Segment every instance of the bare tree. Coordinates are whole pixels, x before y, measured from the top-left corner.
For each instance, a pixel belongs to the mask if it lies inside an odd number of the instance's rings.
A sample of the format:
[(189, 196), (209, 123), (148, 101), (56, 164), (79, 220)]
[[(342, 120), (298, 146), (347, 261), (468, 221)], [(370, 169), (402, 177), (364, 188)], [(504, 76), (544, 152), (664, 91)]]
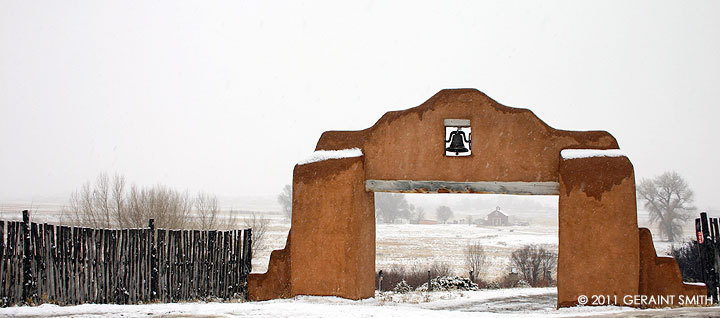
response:
[(431, 265), (430, 270), (432, 278), (433, 277), (438, 277), (449, 276), (451, 275), (450, 264), (446, 262), (442, 261), (436, 261)]
[(201, 192), (197, 196), (195, 200), (195, 212), (197, 219), (196, 226), (198, 226), (200, 230), (207, 230), (217, 226), (218, 222), (217, 218), (219, 213), (218, 205), (216, 197), (212, 196), (206, 194)]
[(292, 187), (289, 185), (285, 185), (281, 193), (278, 195), (277, 200), (281, 205), (284, 214), (286, 219), (291, 220), (292, 212)]
[(89, 182), (87, 182), (78, 190), (71, 194), (68, 206), (63, 209), (63, 214), (68, 216), (71, 222), (78, 225), (99, 228), (109, 228), (115, 226), (122, 226), (122, 215), (125, 211), (123, 192), (125, 181), (124, 177), (116, 175), (112, 182), (106, 173), (102, 173), (97, 177), (94, 185)]
[(544, 279), (547, 282), (550, 277), (552, 271), (556, 268), (557, 264), (557, 260), (558, 258), (557, 253), (547, 250), (543, 248), (540, 248), (539, 259), (540, 257), (540, 267), (542, 271)]
[(111, 201), (110, 194), (110, 184), (109, 177), (104, 172), (98, 176), (93, 193), (93, 204), (97, 210), (99, 215), (104, 218), (101, 222), (108, 225), (112, 224), (111, 217), (114, 217), (114, 213), (111, 213), (110, 208)]
[(522, 278), (532, 286), (537, 286), (541, 279), (541, 275), (547, 279), (546, 275), (547, 271), (551, 271), (556, 267), (557, 261), (557, 254), (536, 245), (526, 245), (523, 248), (513, 251), (511, 255), (511, 263), (519, 272)]
[(97, 219), (95, 216), (96, 213), (93, 209), (92, 198), (92, 194), (89, 181), (87, 182), (77, 191), (70, 194), (69, 205), (63, 208), (62, 214), (67, 216), (72, 224), (75, 224), (83, 226), (100, 227), (102, 226), (94, 223)]
[(134, 184), (131, 188), (128, 200), (129, 204), (128, 221), (122, 226), (131, 227), (143, 227), (147, 226), (148, 219), (154, 219), (157, 228), (179, 229), (188, 228), (192, 223), (190, 218), (193, 211), (193, 201), (189, 196), (187, 192), (180, 192), (162, 185), (157, 185), (153, 187), (139, 189)]
[(443, 206), (439, 206), (436, 210), (436, 216), (438, 220), (444, 224), (447, 223), (448, 220), (452, 218), (454, 214), (452, 210), (447, 206), (441, 205)]
[(380, 218), (385, 223), (394, 223), (400, 219), (409, 219), (414, 207), (408, 203), (404, 195), (393, 193), (376, 193), (375, 198), (376, 212), (376, 216)]
[(637, 189), (640, 199), (644, 201), (644, 206), (650, 213), (650, 222), (659, 226), (660, 233), (669, 241), (676, 241), (682, 236), (682, 225), (690, 219), (690, 213), (696, 209), (692, 205), (694, 193), (688, 186), (686, 181), (678, 174), (674, 171), (665, 173), (652, 179), (643, 179), (638, 186)]
[[(182, 192), (160, 185), (144, 188), (131, 185), (128, 192), (125, 178), (119, 175), (111, 179), (103, 172), (96, 179), (94, 184), (87, 182), (78, 190), (71, 194), (68, 206), (63, 209), (63, 214), (67, 216), (73, 224), (97, 228), (142, 228), (147, 226), (149, 219), (154, 219), (157, 228), (180, 229), (192, 228), (205, 229), (227, 229), (234, 228), (236, 221), (232, 214), (228, 217), (223, 217), (216, 197), (200, 192), (195, 199), (191, 198), (187, 192)], [(195, 222), (192, 215), (197, 216)]]
[(259, 216), (253, 211), (250, 216), (243, 219), (243, 224), (245, 228), (252, 228), (252, 239), (251, 248), (253, 252), (264, 250), (267, 246), (266, 245), (266, 233), (269, 227), (269, 220), (263, 216)]
[(115, 215), (114, 218), (120, 222), (121, 228), (127, 212), (126, 200), (125, 195), (125, 186), (126, 182), (124, 176), (116, 174), (113, 180), (112, 185), (112, 200), (113, 210)]
[(468, 270), (473, 272), (475, 275), (479, 274), (483, 267), (486, 261), (486, 254), (483, 247), (479, 242), (476, 242), (466, 247), (464, 257), (465, 255), (465, 262)]
[(414, 210), (414, 222), (417, 224), (421, 223), (419, 222), (425, 219), (425, 213), (424, 208), (420, 207), (415, 207)]

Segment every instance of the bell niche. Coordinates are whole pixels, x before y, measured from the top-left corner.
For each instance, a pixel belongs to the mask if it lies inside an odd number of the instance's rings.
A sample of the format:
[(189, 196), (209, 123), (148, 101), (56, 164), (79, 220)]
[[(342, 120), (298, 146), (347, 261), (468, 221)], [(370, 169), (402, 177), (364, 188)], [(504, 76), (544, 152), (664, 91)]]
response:
[(444, 119), (445, 137), (445, 151), (445, 156), (470, 156), (472, 150), (471, 143), (471, 128), (469, 119)]

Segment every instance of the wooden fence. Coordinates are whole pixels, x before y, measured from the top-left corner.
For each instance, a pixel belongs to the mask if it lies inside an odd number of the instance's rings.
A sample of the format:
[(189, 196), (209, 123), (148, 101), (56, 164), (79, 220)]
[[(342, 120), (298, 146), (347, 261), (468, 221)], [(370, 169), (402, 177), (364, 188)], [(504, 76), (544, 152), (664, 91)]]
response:
[(707, 294), (708, 298), (712, 298), (713, 303), (717, 304), (720, 299), (718, 289), (720, 282), (720, 223), (717, 218), (708, 218), (707, 212), (702, 212), (699, 218), (695, 218), (696, 236), (698, 244), (698, 248), (699, 258), (703, 272), (704, 281), (707, 287)]
[(151, 219), (147, 229), (96, 229), (33, 223), (29, 222), (29, 213), (23, 210), (23, 222), (0, 221), (0, 305), (52, 303), (62, 304), (101, 303), (127, 304), (205, 299), (228, 299), (246, 296), (247, 276), (251, 269), (251, 230), (213, 231), (155, 229)]

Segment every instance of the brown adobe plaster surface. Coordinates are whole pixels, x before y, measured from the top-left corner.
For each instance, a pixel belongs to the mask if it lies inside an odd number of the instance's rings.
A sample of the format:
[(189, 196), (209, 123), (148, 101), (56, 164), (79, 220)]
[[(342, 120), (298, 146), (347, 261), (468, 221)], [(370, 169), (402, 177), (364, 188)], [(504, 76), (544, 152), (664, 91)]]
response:
[(638, 295), (639, 273), (639, 264), (634, 174), (632, 165), (626, 157), (599, 157), (563, 160), (560, 165), (559, 224), (558, 270), (558, 307), (576, 306), (579, 295), (608, 295), (615, 296), (621, 301), (626, 295)]
[(336, 150), (356, 148), (362, 148), (365, 138), (366, 129), (361, 131), (327, 131), (322, 134), (319, 140), (315, 150)]
[[(565, 160), (561, 166), (561, 174), (563, 174), (564, 190), (568, 196), (573, 189), (579, 189), (588, 196), (592, 197), (596, 200), (601, 200), (603, 193), (609, 192), (614, 186), (619, 185), (626, 177), (633, 177), (633, 167), (629, 160), (625, 157), (615, 160), (605, 157), (591, 157), (580, 160), (576, 159), (572, 160)], [(572, 171), (572, 173), (563, 173), (563, 170)]]
[(328, 131), (323, 133), (316, 146), (316, 150), (333, 150), (344, 149), (362, 146), (366, 137), (374, 127), (382, 125), (390, 125), (396, 120), (409, 115), (416, 115), (421, 122), (425, 114), (447, 104), (465, 100), (472, 107), (482, 107), (489, 106), (500, 112), (508, 114), (521, 114), (530, 115), (546, 129), (548, 133), (563, 136), (568, 136), (576, 139), (578, 143), (583, 144), (594, 142), (602, 138), (609, 137), (613, 141), (606, 147), (614, 149), (618, 148), (617, 143), (611, 135), (604, 131), (597, 131), (583, 132), (558, 130), (551, 127), (535, 116), (533, 112), (527, 109), (510, 107), (502, 105), (476, 89), (443, 89), (421, 105), (405, 110), (388, 112), (377, 121), (373, 127), (359, 131)]
[(263, 274), (250, 274), (248, 278), (248, 298), (255, 301), (290, 297), (289, 283), (290, 267), (290, 261), (289, 250), (290, 242), (288, 237), (285, 248), (281, 250), (276, 250), (271, 252), (270, 261), (267, 272)]
[[(367, 179), (390, 180), (436, 180), (461, 182), (484, 181), (525, 181), (529, 182), (558, 181), (557, 175), (560, 150), (568, 148), (603, 149), (618, 149), (617, 141), (605, 131), (580, 132), (556, 130), (546, 124), (527, 109), (513, 108), (501, 105), (478, 90), (470, 89), (442, 90), (422, 105), (407, 110), (388, 112), (370, 128), (360, 131), (332, 131), (324, 133), (316, 146), (316, 150), (337, 150), (357, 147), (362, 149), (366, 159)], [(444, 118), (470, 119), (473, 139), (472, 155), (468, 157), (444, 157)]]
[[(348, 162), (358, 162), (362, 163), (362, 157), (352, 157), (354, 158), (336, 159), (326, 160), (303, 165), (296, 165), (293, 174), (293, 184), (305, 184), (318, 181), (318, 179), (323, 179), (331, 178), (336, 174), (341, 171), (348, 169)], [(295, 203), (293, 200), (293, 207)]]
[(289, 235), (292, 242), (290, 249), (291, 262), (290, 273), (290, 295), (330, 295), (353, 299), (374, 297), (375, 233), (374, 204), (373, 193), (365, 191), (364, 184), (365, 177), (364, 162), (362, 157), (341, 159), (332, 159), (309, 164), (296, 166), (293, 183), (293, 204), (292, 227)]
[(682, 276), (677, 262), (672, 257), (657, 257), (650, 231), (646, 228), (639, 228), (640, 254), (641, 261), (640, 266), (640, 274), (639, 295), (654, 296), (657, 300), (659, 296), (673, 295), (674, 297), (665, 297), (671, 301), (671, 304), (663, 303), (647, 307), (665, 307), (670, 306), (677, 307), (682, 305), (679, 295), (691, 297), (696, 296), (707, 296), (707, 288), (704, 286), (692, 285), (683, 283)]

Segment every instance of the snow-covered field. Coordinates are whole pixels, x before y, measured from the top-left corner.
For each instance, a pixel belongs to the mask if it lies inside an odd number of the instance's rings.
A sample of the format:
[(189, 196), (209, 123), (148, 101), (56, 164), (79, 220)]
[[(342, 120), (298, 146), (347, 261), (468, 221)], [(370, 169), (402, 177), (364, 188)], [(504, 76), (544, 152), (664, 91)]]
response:
[(465, 268), (464, 251), (467, 246), (475, 242), (480, 243), (484, 248), (488, 257), (487, 271), (479, 273), (488, 278), (494, 279), (509, 271), (509, 257), (513, 250), (517, 249), (527, 244), (539, 244), (547, 249), (557, 252), (557, 246), (558, 240), (556, 227), (544, 226), (531, 227), (523, 226), (495, 227), (481, 227), (464, 224), (449, 224), (427, 225), (402, 224), (398, 225), (388, 224), (378, 224), (376, 230), (376, 270), (388, 269), (395, 265), (415, 266), (421, 268), (427, 267), (436, 262), (448, 264), (456, 274), (466, 276)]
[[(414, 224), (376, 224), (376, 270), (387, 270), (396, 265), (409, 267), (414, 265), (420, 268), (425, 268), (436, 262), (447, 263), (455, 273), (465, 275), (464, 248), (470, 243), (479, 242), (483, 245), (488, 256), (488, 270), (483, 274), (492, 279), (497, 278), (508, 270), (510, 252), (526, 244), (540, 244), (550, 250), (557, 252), (557, 228), (550, 226), (525, 227), (521, 226), (499, 227), (481, 227), (459, 224), (418, 225)], [(289, 228), (289, 224), (283, 223), (281, 219), (272, 219), (267, 236), (267, 248), (254, 254), (253, 272), (266, 272), (271, 249), (283, 249)]]

